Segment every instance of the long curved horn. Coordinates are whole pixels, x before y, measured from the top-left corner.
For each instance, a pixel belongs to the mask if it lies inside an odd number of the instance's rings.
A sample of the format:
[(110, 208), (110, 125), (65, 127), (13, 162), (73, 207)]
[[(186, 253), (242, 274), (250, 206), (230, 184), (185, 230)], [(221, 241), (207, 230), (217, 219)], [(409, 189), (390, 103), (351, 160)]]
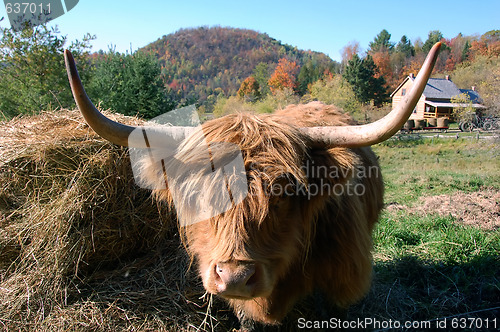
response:
[(441, 45), (440, 41), (433, 46), (415, 80), (411, 90), (395, 109), (378, 121), (366, 125), (352, 126), (318, 127), (301, 128), (301, 131), (310, 137), (314, 145), (323, 146), (333, 145), (349, 147), (357, 147), (368, 146), (382, 142), (394, 135), (404, 124), (412, 112), (418, 102), (430, 76), (437, 58)]
[(93, 104), (87, 95), (80, 79), (73, 56), (69, 50), (65, 50), (64, 54), (67, 72), (72, 92), (76, 103), (86, 121), (93, 130), (102, 137), (118, 145), (142, 148), (151, 147), (150, 143), (155, 142), (164, 147), (170, 144), (174, 145), (181, 141), (195, 130), (195, 127), (155, 127), (129, 126), (114, 121), (104, 116)]

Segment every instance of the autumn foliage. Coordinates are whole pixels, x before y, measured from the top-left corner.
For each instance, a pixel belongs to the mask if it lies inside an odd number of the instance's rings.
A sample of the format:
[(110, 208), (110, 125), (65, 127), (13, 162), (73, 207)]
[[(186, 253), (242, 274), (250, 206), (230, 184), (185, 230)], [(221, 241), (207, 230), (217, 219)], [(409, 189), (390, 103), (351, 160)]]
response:
[(272, 93), (275, 94), (279, 91), (283, 90), (287, 88), (293, 91), (296, 87), (296, 76), (298, 72), (299, 68), (296, 63), (289, 60), (285, 58), (281, 58), (274, 72), (270, 78), (268, 82), (269, 87)]
[(376, 52), (372, 55), (373, 61), (377, 68), (375, 76), (376, 78), (380, 77), (384, 78), (386, 82), (386, 86), (390, 86), (397, 85), (397, 76), (394, 83), (394, 72), (391, 66), (391, 60), (389, 52), (387, 50), (383, 51)]
[(494, 41), (489, 43), (488, 42), (487, 40), (482, 39), (478, 41), (473, 41), (471, 44), (471, 53), (490, 57), (496, 56), (500, 56), (500, 39)]
[(237, 93), (240, 98), (249, 98), (250, 100), (254, 100), (260, 96), (259, 85), (255, 77), (251, 76), (250, 76), (243, 81)]

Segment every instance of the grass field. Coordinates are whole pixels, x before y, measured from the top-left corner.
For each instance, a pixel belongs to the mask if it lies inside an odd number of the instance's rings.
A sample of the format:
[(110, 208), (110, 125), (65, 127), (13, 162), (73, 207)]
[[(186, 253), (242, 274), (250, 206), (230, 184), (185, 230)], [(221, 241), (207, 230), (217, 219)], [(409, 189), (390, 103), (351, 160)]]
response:
[(386, 208), (374, 235), (375, 276), (372, 290), (367, 298), (359, 305), (350, 310), (349, 319), (369, 317), (384, 322), (394, 321), (420, 324), (419, 328), (445, 326), (474, 330), (491, 325), (500, 312), (500, 147), (496, 141), (482, 141), (439, 139), (398, 140), (394, 139), (373, 147), (379, 156), (386, 185)]
[(500, 191), (500, 147), (498, 141), (490, 140), (479, 141), (468, 139), (421, 139), (411, 139), (401, 140), (393, 139), (374, 147), (374, 151), (378, 154), (384, 176), (386, 192), (385, 197), (386, 204), (396, 200), (399, 204), (416, 203), (418, 197), (442, 194), (448, 194), (458, 191), (470, 192), (488, 188)]
[[(0, 330), (12, 331), (227, 331), (237, 326), (235, 317), (222, 301), (206, 296), (195, 271), (187, 272), (189, 262), (179, 241), (177, 230), (165, 206), (154, 204), (149, 193), (134, 186), (127, 150), (102, 141), (85, 125), (78, 112), (50, 113), (29, 119), (0, 124), (0, 213)], [(500, 302), (500, 150), (498, 141), (466, 139), (412, 139), (407, 136), (372, 147), (379, 156), (386, 187), (386, 207), (374, 233), (374, 277), (372, 289), (364, 300), (350, 309), (345, 322), (371, 319), (372, 325), (354, 327), (379, 330), (407, 330), (403, 323), (410, 322), (415, 330), (456, 327), (465, 330), (499, 326)], [(292, 318), (279, 330), (287, 331), (298, 326), (297, 318)], [(307, 318), (306, 310), (293, 312)]]

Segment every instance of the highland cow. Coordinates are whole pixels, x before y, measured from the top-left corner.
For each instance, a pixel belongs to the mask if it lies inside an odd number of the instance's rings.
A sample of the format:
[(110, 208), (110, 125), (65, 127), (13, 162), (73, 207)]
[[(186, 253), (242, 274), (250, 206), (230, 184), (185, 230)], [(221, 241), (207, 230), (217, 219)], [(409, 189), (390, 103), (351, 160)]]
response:
[[(203, 285), (208, 292), (225, 298), (234, 310), (244, 328), (250, 328), (254, 321), (266, 324), (278, 324), (300, 299), (314, 292), (320, 292), (333, 305), (343, 309), (360, 300), (370, 288), (372, 268), (372, 231), (383, 206), (383, 183), (376, 156), (368, 146), (384, 141), (400, 129), (413, 110), (431, 73), (440, 45), (436, 44), (431, 51), (411, 90), (399, 107), (377, 122), (361, 126), (353, 125), (352, 120), (334, 107), (315, 102), (304, 105), (293, 105), (269, 115), (233, 114), (203, 123), (202, 130), (188, 136), (176, 150), (175, 162), (166, 161), (163, 170), (149, 164), (146, 157), (141, 167), (143, 180), (151, 184), (164, 181), (164, 170), (176, 175), (175, 180), (169, 180), (166, 188), (154, 190), (157, 199), (173, 202), (175, 195), (183, 197), (183, 201), (175, 205), (176, 212), (184, 220), (198, 214), (196, 197), (191, 195), (192, 190), (204, 190), (216, 203), (222, 189), (206, 174), (214, 171), (213, 164), (224, 164), (235, 152), (231, 149), (216, 149), (217, 144), (229, 144), (236, 147), (242, 154), (248, 193), (241, 201), (217, 215), (195, 223), (184, 222), (182, 233), (188, 252), (197, 262)], [(89, 125), (101, 136), (117, 144), (130, 146), (129, 136), (136, 128), (117, 123), (103, 116), (93, 105), (86, 94), (80, 81), (72, 55), (66, 50), (67, 70), (75, 100)], [(184, 167), (206, 162), (201, 156), (200, 144), (205, 141), (213, 148), (210, 155), (211, 167)], [(169, 127), (157, 129), (169, 137), (178, 137), (186, 129)], [(237, 174), (225, 174), (227, 188), (231, 188), (231, 181), (237, 178)]]

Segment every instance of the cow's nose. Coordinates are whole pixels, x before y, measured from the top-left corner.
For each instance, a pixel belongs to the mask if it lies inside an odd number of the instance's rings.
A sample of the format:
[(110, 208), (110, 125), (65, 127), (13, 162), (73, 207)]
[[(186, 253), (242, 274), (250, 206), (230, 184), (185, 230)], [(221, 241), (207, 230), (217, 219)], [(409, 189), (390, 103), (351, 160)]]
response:
[(220, 262), (215, 265), (215, 281), (218, 293), (221, 295), (229, 297), (251, 297), (254, 292), (257, 281), (256, 265), (254, 263), (231, 261), (227, 262)]

